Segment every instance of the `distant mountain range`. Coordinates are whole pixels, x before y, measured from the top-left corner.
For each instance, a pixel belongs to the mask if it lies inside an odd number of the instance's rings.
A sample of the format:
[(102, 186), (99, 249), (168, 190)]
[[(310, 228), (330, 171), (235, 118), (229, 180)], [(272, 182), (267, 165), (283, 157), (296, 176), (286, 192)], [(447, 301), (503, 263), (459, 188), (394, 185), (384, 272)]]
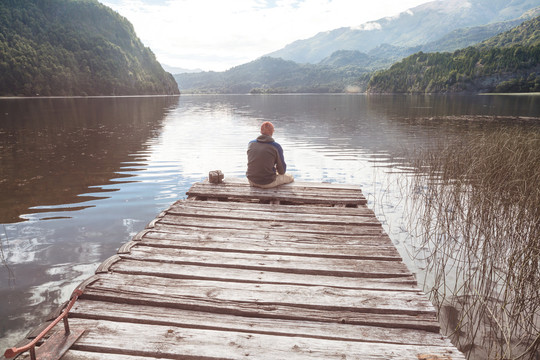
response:
[[(290, 61), (268, 57), (264, 57), (249, 63), (235, 67), (225, 72), (210, 72), (175, 74), (174, 76), (182, 92), (187, 93), (301, 93), (337, 93), (345, 91), (359, 92), (363, 89), (369, 80), (368, 71), (361, 67), (347, 66), (337, 68), (324, 65), (300, 64)], [(341, 62), (336, 55), (334, 60), (329, 59), (329, 61)], [(345, 58), (349, 54), (342, 54)]]
[[(415, 53), (452, 52), (473, 45), (507, 31), (526, 21), (540, 15), (540, 0), (452, 0), (426, 3), (395, 16), (364, 24), (355, 29), (343, 28), (319, 34), (309, 39), (297, 41), (282, 49), (249, 63), (235, 67), (225, 72), (206, 72), (174, 75), (181, 91), (199, 93), (248, 93), (319, 92), (365, 92), (375, 71), (389, 68), (393, 64)], [(450, 91), (454, 88), (440, 87), (441, 91)]]
[(161, 65), (165, 71), (170, 73), (173, 74), (190, 73), (194, 73), (201, 72), (204, 70), (198, 69), (189, 69), (178, 67), (171, 66), (162, 63)]
[[(320, 33), (308, 39), (296, 41), (277, 51), (265, 55), (301, 63), (317, 63), (339, 50), (354, 50), (374, 55), (381, 55), (376, 51), (379, 46), (403, 49), (419, 47), (429, 44), (436, 51), (453, 51), (457, 48), (441, 48), (436, 44), (463, 34), (451, 32), (458, 30), (480, 35), (477, 29), (463, 29), (518, 19), (529, 10), (540, 7), (540, 2), (536, 0), (444, 0), (430, 2), (405, 11), (396, 16), (383, 18), (376, 21), (365, 23), (355, 28), (346, 27)], [(482, 29), (487, 37), (474, 39), (480, 41), (494, 35), (496, 31), (504, 31), (509, 29), (503, 25), (499, 28), (495, 27)], [(528, 18), (532, 18), (535, 14), (530, 14)], [(521, 21), (528, 20), (524, 17)]]

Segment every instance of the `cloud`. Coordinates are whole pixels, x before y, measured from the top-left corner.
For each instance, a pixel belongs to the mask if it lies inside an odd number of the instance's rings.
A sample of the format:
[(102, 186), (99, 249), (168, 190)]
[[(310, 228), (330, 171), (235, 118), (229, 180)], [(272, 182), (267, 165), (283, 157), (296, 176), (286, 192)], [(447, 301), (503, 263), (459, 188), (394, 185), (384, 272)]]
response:
[(372, 30), (380, 30), (382, 27), (380, 23), (374, 22), (369, 22), (365, 23), (360, 25), (361, 26), (352, 27), (350, 28), (357, 30), (371, 31)]
[(355, 26), (403, 11), (409, 6), (421, 4), (427, 0), (380, 0), (376, 2), (364, 0), (237, 0), (233, 1), (211, 0), (102, 0), (101, 2), (111, 7), (132, 22), (138, 35), (146, 46), (149, 46), (156, 55), (159, 61), (168, 65), (186, 68), (200, 68), (207, 70), (223, 71), (237, 65), (251, 61), (265, 54), (279, 49), (296, 40), (308, 38), (320, 32), (343, 27)]

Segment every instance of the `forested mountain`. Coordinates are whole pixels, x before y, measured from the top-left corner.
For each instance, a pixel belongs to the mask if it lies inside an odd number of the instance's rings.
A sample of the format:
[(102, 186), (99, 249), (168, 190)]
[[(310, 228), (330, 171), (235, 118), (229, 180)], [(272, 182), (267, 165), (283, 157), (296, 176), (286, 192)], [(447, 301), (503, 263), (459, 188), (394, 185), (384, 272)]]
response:
[(131, 24), (117, 13), (95, 0), (0, 0), (0, 96), (21, 95), (29, 96), (42, 95), (123, 95), (146, 94), (178, 94), (179, 90), (172, 75), (165, 72), (149, 48), (145, 47), (137, 37)]
[(419, 52), (393, 65), (387, 70), (380, 71), (370, 79), (367, 92), (376, 93), (422, 93), (445, 92), (524, 92), (540, 91), (540, 16), (518, 26), (507, 32), (500, 34), (477, 45), (450, 53), (427, 53)]
[(372, 69), (376, 68), (376, 64), (380, 59), (358, 51), (352, 50), (338, 50), (332, 54), (328, 57), (319, 62), (319, 65), (331, 66), (337, 68), (347, 66), (354, 66), (366, 69)]
[(388, 17), (371, 22), (365, 23), (353, 28), (348, 27), (320, 33), (308, 39), (296, 41), (277, 51), (266, 55), (304, 63), (317, 63), (339, 50), (355, 50), (375, 56), (371, 51), (382, 45), (388, 45), (402, 49), (420, 46), (432, 42), (437, 41), (454, 30), (516, 19), (528, 10), (539, 7), (538, 0), (440, 0), (427, 3), (408, 10), (396, 16)]
[[(210, 72), (175, 74), (174, 76), (182, 92), (193, 93), (280, 93), (284, 92), (295, 93), (303, 92), (322, 93), (352, 91), (363, 91), (369, 79), (368, 71), (360, 67), (348, 65), (342, 66), (315, 65), (309, 64), (300, 64), (290, 61), (268, 57), (264, 57), (257, 60), (230, 69), (224, 72)], [(338, 53), (334, 58), (327, 60), (335, 65), (340, 62)]]

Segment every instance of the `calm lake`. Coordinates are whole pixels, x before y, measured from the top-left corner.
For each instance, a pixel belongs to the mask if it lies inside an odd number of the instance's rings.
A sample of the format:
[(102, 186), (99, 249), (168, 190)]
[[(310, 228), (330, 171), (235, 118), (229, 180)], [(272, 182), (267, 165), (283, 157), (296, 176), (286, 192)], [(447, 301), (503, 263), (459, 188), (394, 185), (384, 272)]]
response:
[(409, 258), (407, 227), (403, 215), (403, 195), (395, 181), (411, 172), (408, 155), (410, 151), (480, 132), (492, 127), (540, 128), (540, 95), (424, 96), (307, 95), (183, 95), (178, 97), (50, 98), (22, 99), (0, 99), (0, 353), (17, 342), (69, 296), (79, 283), (93, 274), (98, 265), (141, 230), (160, 212), (185, 195), (192, 183), (203, 180), (210, 170), (221, 169), (226, 177), (245, 177), (247, 143), (257, 136), (262, 121), (272, 121), (276, 129), (274, 137), (283, 147), (289, 172), (298, 180), (358, 184), (411, 270), (422, 280), (421, 268)]

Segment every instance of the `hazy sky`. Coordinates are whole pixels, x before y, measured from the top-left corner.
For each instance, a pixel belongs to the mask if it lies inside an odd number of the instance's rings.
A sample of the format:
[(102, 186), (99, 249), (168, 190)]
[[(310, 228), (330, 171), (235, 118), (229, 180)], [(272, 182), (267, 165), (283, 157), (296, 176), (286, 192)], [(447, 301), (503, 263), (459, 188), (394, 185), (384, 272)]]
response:
[(430, 0), (99, 0), (104, 4), (110, 7), (128, 19), (133, 25), (138, 36), (146, 46), (150, 47), (162, 64), (190, 69), (221, 71), (256, 59), (263, 55), (282, 48), (293, 41), (308, 38), (320, 32), (348, 26), (356, 26), (388, 16), (394, 16), (408, 9), (429, 1)]

